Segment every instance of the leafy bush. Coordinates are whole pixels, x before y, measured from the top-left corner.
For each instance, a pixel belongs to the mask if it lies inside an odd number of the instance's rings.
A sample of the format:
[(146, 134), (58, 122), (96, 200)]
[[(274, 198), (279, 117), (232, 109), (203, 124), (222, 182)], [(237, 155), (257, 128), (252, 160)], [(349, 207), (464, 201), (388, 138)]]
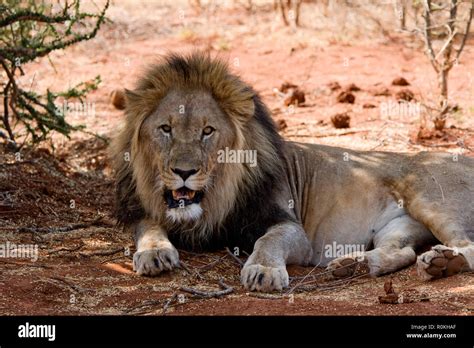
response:
[[(0, 126), (5, 132), (0, 130), (0, 137), (4, 138), (13, 148), (17, 149), (29, 141), (36, 144), (47, 139), (52, 131), (58, 132), (68, 137), (71, 131), (82, 129), (84, 126), (74, 126), (66, 122), (64, 108), (57, 107), (59, 99), (64, 103), (72, 99), (77, 100), (81, 103), (88, 92), (97, 89), (100, 79), (100, 75), (88, 82), (84, 82), (63, 92), (53, 92), (48, 90), (43, 94), (22, 88), (18, 82), (18, 76), (26, 74), (24, 66), (35, 59), (48, 56), (52, 51), (64, 49), (79, 42), (89, 40), (95, 37), (99, 29), (106, 19), (105, 14), (109, 4), (108, 0), (102, 9), (97, 8), (97, 13), (90, 13), (82, 10), (80, 0), (69, 1), (65, 0), (53, 1), (49, 0), (4, 0), (0, 6), (0, 75), (2, 79), (0, 85), (3, 102), (2, 124)], [(17, 139), (24, 139), (21, 145), (17, 144)]]

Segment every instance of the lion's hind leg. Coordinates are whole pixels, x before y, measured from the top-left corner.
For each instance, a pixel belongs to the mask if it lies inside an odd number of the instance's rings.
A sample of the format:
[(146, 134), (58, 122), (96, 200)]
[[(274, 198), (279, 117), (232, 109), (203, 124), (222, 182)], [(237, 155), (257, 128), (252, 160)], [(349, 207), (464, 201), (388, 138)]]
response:
[(474, 270), (474, 162), (471, 158), (460, 157), (458, 161), (453, 162), (452, 156), (447, 154), (442, 156), (430, 157), (426, 154), (420, 154), (417, 160), (422, 166), (415, 172), (408, 175), (406, 181), (398, 186), (398, 193), (406, 203), (406, 208), (409, 214), (429, 228), (432, 233), (440, 243), (418, 257), (417, 264), (418, 273), (424, 280), (449, 276), (464, 271)]
[(450, 276), (465, 271), (474, 270), (474, 243), (468, 231), (472, 226), (473, 220), (471, 216), (472, 212), (468, 203), (464, 206), (460, 205), (457, 201), (451, 204), (446, 204), (427, 203), (426, 200), (421, 199), (414, 200), (408, 208), (411, 214), (415, 216), (419, 220), (427, 225), (440, 243), (436, 245), (430, 250), (420, 255), (417, 260), (417, 270), (421, 278), (426, 280)]
[(431, 250), (424, 253), (419, 256), (417, 262), (417, 267), (418, 273), (422, 279), (428, 280), (433, 279), (450, 276), (465, 271), (474, 270), (474, 243), (470, 243), (464, 247), (448, 247), (444, 245), (436, 245)]
[(360, 253), (346, 255), (331, 261), (328, 265), (328, 269), (334, 277), (340, 278), (353, 276), (356, 271), (360, 270), (365, 271), (373, 276), (378, 276), (384, 274), (393, 272), (415, 263), (416, 259), (415, 249), (421, 245), (434, 240), (432, 234), (420, 223), (413, 219), (408, 215), (403, 215), (392, 220), (377, 232), (374, 237), (374, 249)]

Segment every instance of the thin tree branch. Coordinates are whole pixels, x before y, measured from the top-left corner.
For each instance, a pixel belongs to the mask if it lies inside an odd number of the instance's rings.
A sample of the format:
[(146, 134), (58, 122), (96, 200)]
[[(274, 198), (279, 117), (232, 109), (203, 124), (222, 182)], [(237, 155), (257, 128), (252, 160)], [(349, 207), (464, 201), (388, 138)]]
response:
[(17, 230), (17, 232), (21, 233), (25, 232), (29, 233), (33, 232), (34, 233), (51, 233), (68, 232), (73, 230), (86, 228), (100, 224), (104, 223), (102, 222), (103, 217), (101, 216), (89, 222), (73, 224), (65, 226), (59, 227), (37, 227), (39, 228), (31, 227), (22, 227)]
[(32, 12), (28, 10), (21, 10), (5, 18), (0, 20), (0, 27), (4, 27), (19, 21), (24, 21), (29, 20), (38, 22), (49, 23), (61, 23), (65, 21), (71, 20), (73, 19), (70, 15), (66, 14), (62, 16), (54, 16), (50, 17), (43, 14), (37, 13)]
[(181, 287), (180, 290), (191, 294), (197, 297), (206, 298), (216, 298), (224, 296), (229, 294), (233, 292), (234, 288), (229, 286), (226, 284), (221, 280), (220, 279), (219, 284), (223, 290), (215, 291), (205, 291), (197, 289), (185, 287)]
[(226, 251), (229, 255), (230, 256), (231, 256), (242, 268), (244, 264), (242, 260), (240, 260), (237, 256), (232, 253), (228, 247), (226, 247)]
[(456, 61), (458, 60), (467, 40), (468, 35), (469, 37), (470, 28), (473, 16), (474, 16), (474, 0), (472, 0), (471, 3), (471, 11), (470, 9), (468, 20), (466, 25), (466, 29), (464, 34), (463, 39), (459, 48), (458, 48), (455, 60)]
[(443, 46), (440, 50), (435, 57), (435, 60), (437, 60), (445, 50), (449, 55), (450, 48), (452, 43), (451, 43), (457, 33), (456, 29), (454, 29), (450, 36), (446, 41)]
[(430, 16), (431, 8), (431, 0), (425, 0), (423, 4), (424, 8), (423, 19), (424, 17), (425, 24), (423, 33), (423, 37), (430, 61), (435, 71), (439, 73), (439, 68), (435, 58), (434, 50), (433, 49), (432, 44), (431, 29), (429, 29), (431, 26), (431, 20)]

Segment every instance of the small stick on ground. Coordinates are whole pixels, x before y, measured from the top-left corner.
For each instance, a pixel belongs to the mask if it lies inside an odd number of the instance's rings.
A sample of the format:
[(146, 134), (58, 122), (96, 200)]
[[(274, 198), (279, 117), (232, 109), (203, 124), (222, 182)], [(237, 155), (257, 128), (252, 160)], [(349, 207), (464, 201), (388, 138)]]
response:
[(204, 298), (218, 298), (229, 294), (233, 292), (234, 288), (231, 287), (226, 284), (221, 280), (220, 279), (219, 284), (223, 290), (213, 291), (207, 291), (191, 288), (185, 287), (181, 287), (180, 290), (191, 294), (195, 296), (195, 297)]
[(81, 252), (79, 253), (80, 255), (85, 257), (98, 256), (108, 256), (113, 255), (119, 252), (124, 251), (124, 248), (122, 247), (118, 248), (116, 248), (104, 250), (100, 250), (93, 252)]
[(288, 295), (292, 293), (296, 288), (304, 283), (304, 282), (312, 273), (317, 268), (319, 264), (315, 266), (314, 266), (309, 273), (308, 273), (294, 286), (286, 293)]
[(224, 259), (229, 255), (226, 254), (221, 257), (220, 257), (214, 261), (210, 263), (199, 268), (200, 271), (202, 272), (206, 272), (210, 270)]
[(178, 297), (177, 291), (176, 293), (175, 291), (170, 298), (164, 303), (162, 311), (162, 315), (165, 315), (167, 310), (172, 303), (175, 302)]
[(53, 280), (58, 281), (66, 285), (72, 289), (76, 292), (78, 292), (82, 293), (90, 291), (92, 289), (87, 289), (74, 284), (69, 282), (68, 280), (62, 277), (56, 276), (54, 277), (50, 277), (49, 279)]
[(351, 129), (353, 130), (340, 131), (342, 132), (334, 131), (326, 133), (306, 134), (285, 134), (286, 137), (301, 137), (306, 138), (304, 137), (311, 138), (321, 138), (326, 137), (339, 136), (355, 134), (360, 133), (369, 132), (372, 130), (368, 129)]
[(353, 275), (345, 278), (337, 279), (324, 283), (320, 283), (317, 279), (313, 280), (309, 280), (305, 282), (300, 284), (302, 286), (309, 286), (314, 284), (316, 286), (320, 288), (324, 288), (328, 287), (337, 286), (340, 284), (343, 284), (352, 279), (354, 279), (366, 276), (368, 274), (360, 274), (358, 275), (354, 273)]
[(146, 314), (150, 312), (149, 310), (143, 310), (139, 311), (139, 309), (142, 309), (147, 307), (154, 306), (159, 304), (163, 301), (161, 300), (148, 300), (136, 306), (123, 310), (124, 313), (129, 314), (135, 315)]
[[(351, 284), (356, 280), (358, 279), (366, 276), (366, 274), (361, 274), (363, 275), (359, 275), (351, 277), (346, 278), (342, 280), (339, 280), (325, 284), (305, 285), (297, 286), (299, 287), (295, 290), (299, 292), (312, 291), (319, 290), (320, 292), (334, 290), (338, 290), (342, 289)], [(370, 279), (365, 282), (370, 281), (372, 281)]]
[(113, 261), (125, 258), (127, 258), (131, 260), (132, 258), (129, 256), (125, 255), (121, 255), (121, 256), (114, 257), (103, 261), (100, 263), (103, 264), (108, 263)]
[(52, 250), (48, 253), (48, 257), (49, 256), (56, 253), (65, 251), (67, 252), (71, 252), (76, 251), (82, 248), (86, 244), (81, 244), (77, 246), (72, 248), (61, 247), (57, 249)]
[(285, 299), (285, 296), (269, 294), (261, 293), (255, 293), (249, 292), (251, 293), (247, 293), (247, 296), (256, 298), (263, 299), (278, 300)]
[[(318, 284), (320, 281), (321, 277), (329, 274), (333, 272), (333, 270), (324, 271), (313, 275), (310, 274), (319, 266), (317, 265), (294, 286), (285, 294), (290, 294), (296, 290), (300, 290), (321, 289), (327, 287), (331, 287), (340, 283), (342, 283), (351, 279), (355, 279), (359, 277), (366, 276), (367, 272), (360, 275), (355, 275), (363, 263), (364, 262), (356, 261), (349, 264), (340, 267), (340, 269), (350, 267), (355, 265), (356, 269), (353, 276), (351, 277), (336, 280), (331, 282), (326, 285), (322, 284)], [(311, 285), (315, 283), (317, 285)]]
[(191, 270), (183, 261), (179, 261), (179, 264), (181, 268), (185, 270), (188, 274), (193, 275), (194, 275), (200, 279), (201, 280), (205, 279), (204, 278), (199, 272), (195, 270)]
[(54, 267), (49, 266), (41, 264), (35, 263), (31, 263), (12, 261), (10, 260), (0, 259), (0, 262), (22, 266), (35, 267), (49, 269), (54, 269)]
[(73, 224), (65, 226), (59, 227), (22, 227), (17, 230), (18, 233), (26, 233), (24, 232), (31, 233), (50, 233), (67, 232), (72, 231), (78, 229), (86, 228), (100, 224), (105, 224), (102, 220), (104, 216), (100, 216), (92, 221), (81, 223)]
[[(333, 270), (329, 270), (331, 271), (326, 271), (313, 275), (312, 278), (304, 282), (303, 281), (298, 285), (307, 285), (320, 282), (319, 281), (317, 277), (322, 275), (326, 275), (333, 272)], [(356, 268), (353, 274), (354, 277), (355, 276), (359, 270), (360, 265), (363, 265), (363, 262), (357, 261), (356, 261), (346, 265), (342, 266), (338, 269), (348, 268), (347, 267), (355, 266)], [(343, 282), (349, 279), (353, 276), (350, 277), (344, 278), (336, 278), (330, 283), (334, 284), (338, 282)], [(369, 273), (362, 273), (364, 274), (360, 274), (363, 276), (367, 275)]]
[(243, 267), (244, 263), (242, 260), (232, 253), (228, 247), (226, 247), (226, 250), (229, 255), (242, 267)]
[(180, 254), (187, 254), (194, 257), (205, 257), (208, 256), (204, 253), (199, 253), (186, 250), (180, 249), (178, 250)]

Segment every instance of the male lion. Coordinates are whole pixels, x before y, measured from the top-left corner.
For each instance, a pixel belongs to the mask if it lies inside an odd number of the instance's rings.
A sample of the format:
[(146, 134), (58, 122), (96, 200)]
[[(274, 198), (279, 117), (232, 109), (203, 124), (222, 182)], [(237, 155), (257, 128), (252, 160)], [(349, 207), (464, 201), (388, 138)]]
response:
[[(225, 63), (202, 53), (194, 53), (187, 56), (169, 55), (143, 75), (134, 91), (126, 91), (126, 125), (114, 141), (111, 151), (117, 175), (117, 217), (119, 222), (134, 231), (137, 250), (134, 256), (134, 267), (138, 274), (152, 276), (180, 265), (176, 247), (198, 250), (238, 247), (251, 253), (241, 272), (241, 280), (246, 289), (261, 291), (279, 290), (289, 285), (286, 264), (326, 265), (335, 277), (351, 276), (355, 261), (365, 263), (373, 276), (398, 270), (417, 261), (415, 249), (429, 243), (439, 243), (418, 257), (418, 272), (425, 279), (443, 277), (474, 268), (474, 160), (466, 157), (431, 153), (407, 154), (355, 151), (341, 148), (284, 141), (277, 132), (269, 112), (256, 92), (228, 69)], [(327, 252), (334, 245), (344, 246), (363, 245), (364, 249), (344, 255)], [(250, 161), (252, 150), (258, 154), (254, 162)]]

